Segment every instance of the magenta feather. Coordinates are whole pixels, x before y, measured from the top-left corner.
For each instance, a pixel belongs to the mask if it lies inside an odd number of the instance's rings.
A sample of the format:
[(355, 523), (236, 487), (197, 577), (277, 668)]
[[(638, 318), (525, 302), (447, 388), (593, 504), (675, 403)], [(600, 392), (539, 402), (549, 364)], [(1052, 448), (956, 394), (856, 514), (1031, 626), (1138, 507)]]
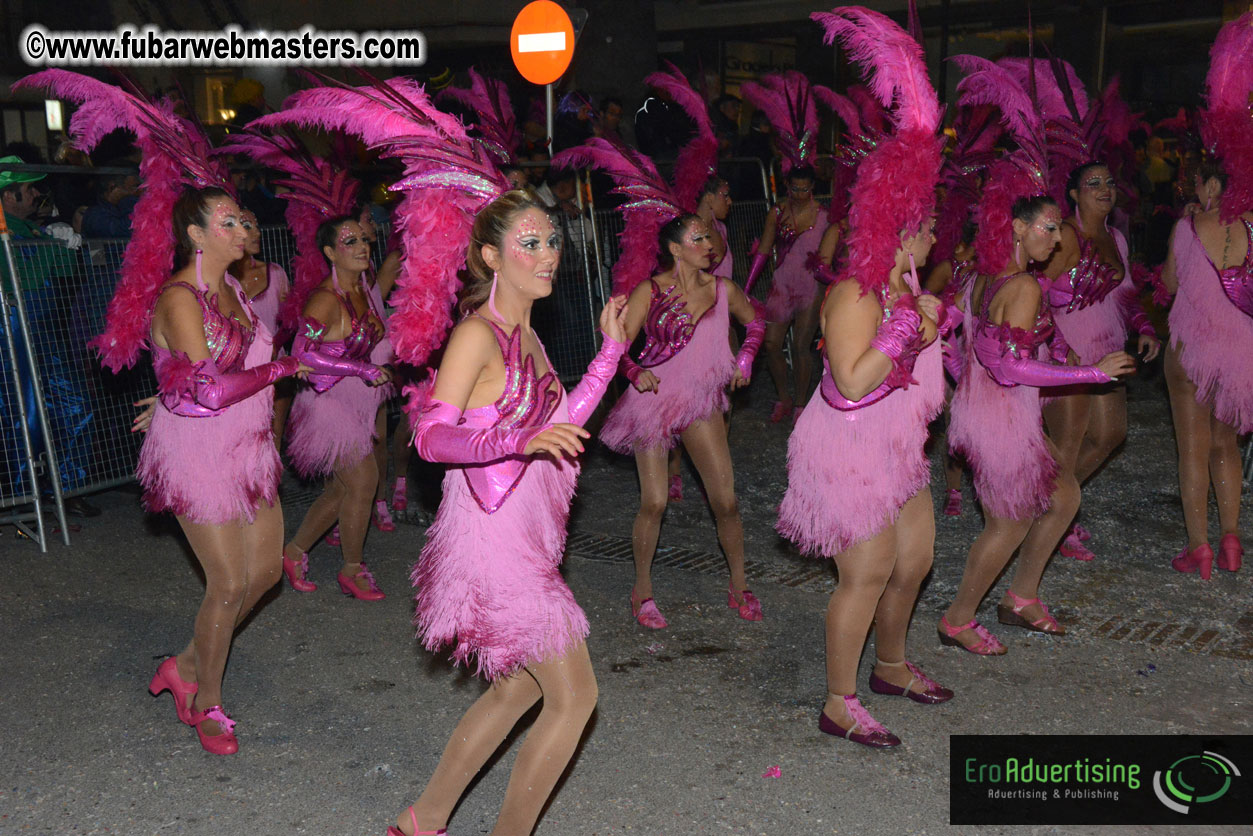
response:
[(776, 134), (776, 143), (784, 157), (784, 174), (794, 167), (812, 164), (818, 137), (819, 121), (812, 83), (801, 73), (790, 69), (782, 74), (774, 73), (766, 75), (758, 82), (747, 82), (741, 86), (741, 94), (765, 114)]
[[(1045, 120), (1067, 117), (1081, 119), (1088, 113), (1089, 103), (1085, 88), (1072, 65), (1064, 61), (1059, 61), (1065, 75), (1059, 75), (1046, 59), (1005, 57), (995, 62), (1016, 78), (1024, 90), (1030, 89), (1030, 80), (1033, 66), (1039, 112)], [(1063, 88), (1062, 80), (1069, 86), (1077, 113), (1072, 112), (1067, 102), (1067, 96)]]
[(175, 238), (171, 221), (172, 209), (185, 186), (217, 186), (233, 193), (226, 168), (210, 159), (208, 142), (193, 124), (175, 115), (169, 102), (154, 104), (138, 90), (133, 92), (72, 72), (52, 68), (29, 76), (14, 84), (14, 89), (46, 89), (56, 96), (81, 103), (71, 122), (71, 133), (78, 148), (89, 152), (107, 134), (122, 128), (133, 132), (143, 155), (139, 173), (144, 189), (132, 213), (132, 235), (124, 254), (117, 287), (108, 307), (104, 332), (88, 342), (100, 354), (103, 364), (114, 371), (133, 366), (141, 350), (147, 345), (157, 295), (173, 269)]
[(668, 93), (675, 103), (679, 105), (695, 125), (696, 133), (678, 153), (674, 170), (672, 193), (678, 205), (686, 212), (695, 212), (704, 184), (717, 170), (718, 143), (705, 101), (676, 66), (666, 61), (666, 70), (653, 73), (645, 78), (645, 83)]
[(1208, 107), (1200, 113), (1201, 133), (1206, 145), (1214, 152), (1227, 175), (1228, 181), (1220, 200), (1220, 217), (1224, 223), (1232, 223), (1240, 215), (1253, 209), (1253, 118), (1250, 114), (1249, 96), (1253, 91), (1253, 9), (1222, 27), (1211, 50), (1211, 63), (1206, 82)]
[(826, 13), (813, 13), (811, 18), (823, 25), (828, 45), (839, 39), (850, 59), (862, 65), (863, 73), (871, 92), (884, 107), (891, 109), (893, 124), (898, 131), (933, 133), (939, 124), (941, 111), (936, 93), (930, 81), (921, 45), (890, 18), (878, 12), (861, 7), (840, 7)]
[(836, 114), (844, 125), (848, 134), (853, 135), (863, 132), (859, 110), (856, 104), (847, 96), (839, 94), (822, 85), (815, 85), (814, 93), (821, 104)]
[(488, 151), (503, 165), (513, 162), (522, 139), (507, 87), (503, 82), (481, 75), (472, 68), (468, 71), (471, 82), (470, 89), (450, 87), (439, 92), (437, 99), (452, 99), (476, 113), (475, 126), (481, 135), (480, 139), (486, 146)]
[(448, 329), (474, 216), (481, 208), (505, 190), (507, 184), (481, 144), (470, 139), (460, 121), (436, 109), (419, 83), (397, 77), (383, 82), (361, 73), (369, 83), (358, 88), (327, 79), (331, 86), (302, 91), (289, 98), (282, 111), (260, 119), (252, 124), (270, 126), (286, 124), (346, 132), (358, 137), (385, 156), (399, 158), (405, 165), (404, 177), (391, 189), (408, 192), (393, 216), (395, 227), (403, 232), (400, 274), (393, 299), (397, 310), (389, 322), (389, 338), (402, 361), (421, 367), (442, 342)]

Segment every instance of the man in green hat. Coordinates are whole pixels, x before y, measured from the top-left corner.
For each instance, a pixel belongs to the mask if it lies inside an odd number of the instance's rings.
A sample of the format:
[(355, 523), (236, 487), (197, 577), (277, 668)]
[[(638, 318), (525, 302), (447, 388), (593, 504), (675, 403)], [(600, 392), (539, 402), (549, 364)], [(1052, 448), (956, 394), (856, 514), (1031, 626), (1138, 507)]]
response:
[[(56, 241), (31, 220), (42, 196), (31, 184), (45, 178), (46, 174), (4, 169), (0, 171), (0, 206), (3, 210), (10, 232), (14, 239)], [(44, 288), (51, 277), (71, 275), (79, 259), (79, 254), (61, 245), (23, 248), (15, 246), (14, 255), (23, 292), (28, 292)], [(16, 155), (0, 157), (0, 169), (5, 165), (24, 165), (24, 161)], [(7, 261), (0, 256), (0, 273), (9, 280)]]

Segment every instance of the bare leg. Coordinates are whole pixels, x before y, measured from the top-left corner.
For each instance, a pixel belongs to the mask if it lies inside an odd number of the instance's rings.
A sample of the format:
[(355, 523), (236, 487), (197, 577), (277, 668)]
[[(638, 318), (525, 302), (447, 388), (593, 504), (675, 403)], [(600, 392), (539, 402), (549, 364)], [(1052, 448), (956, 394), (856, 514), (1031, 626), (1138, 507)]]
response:
[(839, 572), (839, 583), (829, 602), (826, 614), (826, 671), (828, 696), (823, 710), (829, 718), (847, 729), (852, 724), (841, 697), (854, 694), (856, 690), (857, 668), (876, 609), (894, 569), (897, 533), (894, 526), (889, 526), (870, 539), (853, 546), (834, 558)]
[(1238, 436), (1235, 428), (1223, 423), (1211, 415), (1210, 420), (1210, 437), (1209, 470), (1218, 507), (1221, 535), (1239, 534), (1239, 515), (1243, 476), (1242, 460), (1238, 446)]
[[(990, 514), (985, 510), (985, 522), (984, 529), (972, 545), (957, 593), (944, 616), (950, 625), (958, 627), (974, 619), (978, 606), (1026, 536), (1031, 526), (1031, 520), (1019, 521), (997, 517)], [(958, 634), (959, 640), (968, 639), (972, 645), (980, 641), (971, 629)]]
[(783, 350), (783, 345), (790, 322), (767, 322), (764, 342), (767, 358), (767, 366), (776, 388), (778, 402), (783, 404), (786, 409), (790, 411), (794, 402), (787, 389), (787, 365)]
[(1090, 397), (1090, 410), (1087, 428), (1080, 450), (1074, 474), (1081, 485), (1085, 483), (1112, 455), (1125, 440), (1127, 431), (1126, 386), (1116, 386), (1108, 391), (1103, 391)]
[[(193, 706), (200, 710), (222, 703), (222, 678), (234, 631), (263, 595), (278, 581), (281, 571), (281, 549), (283, 526), (281, 506), (276, 504), (259, 506), (254, 523), (235, 523), (218, 526), (198, 524), (180, 517), (179, 521), (206, 576), (206, 592), (196, 619), (193, 640), (177, 659), (180, 679), (199, 683)], [(221, 730), (210, 720), (204, 727), (206, 734), (215, 735)]]
[(744, 566), (743, 528), (734, 489), (734, 475), (722, 415), (714, 414), (689, 426), (682, 434), (682, 441), (698, 471), (715, 517), (718, 536), (729, 566), (731, 585), (738, 593), (747, 587)]
[(795, 396), (797, 404), (806, 404), (808, 401), (813, 364), (812, 346), (819, 322), (820, 312), (824, 294), (819, 291), (809, 306), (798, 313), (794, 327), (793, 371), (795, 384)]
[(651, 566), (656, 550), (662, 518), (668, 502), (667, 477), (666, 478), (668, 452), (660, 447), (636, 452), (636, 461), (641, 490), (641, 503), (633, 528), (633, 552), (636, 574), (632, 597), (633, 602), (638, 603), (653, 596), (651, 585)]
[(1049, 437), (1058, 449), (1058, 463), (1061, 470), (1075, 474), (1081, 446), (1088, 426), (1091, 395), (1081, 393), (1061, 396), (1042, 408)]
[(681, 475), (681, 452), (680, 448), (676, 446), (675, 448), (669, 451), (667, 463), (667, 474), (670, 479)]
[(276, 446), (281, 451), (286, 422), (290, 411), (294, 394), (294, 383), (289, 379), (284, 379), (279, 381), (274, 385), (275, 393), (273, 409), (272, 429)]
[[(340, 571), (347, 577), (355, 577), (361, 569), (364, 541), (368, 529), (371, 511), (371, 503), (379, 480), (374, 455), (369, 455), (350, 467), (335, 470), (335, 480), (344, 486), (338, 514), (344, 566)], [(353, 582), (364, 591), (369, 590), (369, 583), (363, 578), (358, 578)]]
[[(1057, 479), (1048, 510), (1033, 523), (1019, 551), (1018, 564), (1009, 589), (1021, 598), (1032, 599), (1039, 597), (1039, 585), (1049, 560), (1071, 524), (1080, 504), (1080, 487), (1072, 473), (1061, 471)], [(1036, 621), (1045, 616), (1042, 605), (1034, 604), (1023, 608), (1021, 615), (1029, 621)], [(1004, 603), (1012, 604), (1007, 595)]]
[(387, 473), (387, 457), (388, 453), (387, 434), (387, 406), (386, 402), (379, 406), (375, 422), (375, 438), (373, 450), (373, 454), (376, 465), (377, 479), (377, 486), (374, 498), (376, 502), (385, 500), (385, 485)]
[[(1178, 473), (1180, 492), (1189, 549), (1194, 549), (1208, 541), (1208, 500), (1211, 475), (1210, 471), (1213, 445), (1211, 437), (1212, 417), (1207, 408), (1196, 401), (1196, 386), (1189, 380), (1179, 360), (1177, 349), (1172, 346), (1166, 348), (1164, 360), (1164, 371), (1167, 382), (1178, 457)], [(1236, 465), (1236, 480), (1243, 478)]]
[(326, 533), (338, 518), (345, 488), (343, 483), (333, 475), (328, 481), (322, 494), (314, 501), (305, 515), (296, 533), (284, 548), (284, 553), (289, 559), (299, 562), (302, 552), (307, 552), (322, 535)]
[(929, 488), (924, 488), (903, 506), (895, 526), (897, 553), (893, 569), (875, 610), (876, 654), (879, 663), (874, 670), (879, 677), (901, 687), (907, 687), (912, 675), (904, 665), (906, 637), (921, 584), (932, 566), (934, 551), (935, 529), (934, 513)]
[(412, 436), (406, 418), (401, 418), (401, 424), (397, 428), (394, 434), (393, 440), (392, 455), (394, 471), (394, 479), (407, 478), (412, 450)]

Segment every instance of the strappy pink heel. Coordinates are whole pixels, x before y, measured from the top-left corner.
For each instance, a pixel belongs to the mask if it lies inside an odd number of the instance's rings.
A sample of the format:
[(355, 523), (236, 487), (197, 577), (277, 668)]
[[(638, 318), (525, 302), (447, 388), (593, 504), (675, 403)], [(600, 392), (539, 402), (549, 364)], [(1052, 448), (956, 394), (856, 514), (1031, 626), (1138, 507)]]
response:
[(372, 521), (375, 527), (382, 532), (388, 533), (396, 531), (396, 525), (390, 514), (386, 501), (380, 499), (375, 501)]
[(671, 502), (681, 502), (683, 499), (683, 483), (682, 476), (677, 474), (669, 478), (668, 489), (668, 500)]
[[(1022, 598), (1010, 590), (1006, 590), (1007, 596), (1011, 599), (1012, 605), (998, 604), (998, 621), (1003, 624), (1025, 628), (1033, 631), (1051, 635), (1065, 635), (1066, 631), (1055, 618), (1050, 615), (1048, 608), (1039, 598), (1029, 599)], [(1022, 610), (1035, 604), (1039, 604), (1044, 613), (1042, 617), (1034, 620), (1030, 620), (1022, 614)]]
[(1092, 561), (1096, 555), (1081, 542), (1081, 539), (1077, 533), (1071, 532), (1063, 541), (1059, 547), (1058, 551), (1062, 556), (1069, 557), (1085, 562)]
[(324, 541), (328, 546), (337, 547), (341, 545), (341, 538), (338, 524), (337, 526), (336, 524), (329, 533), (324, 537)]
[(738, 609), (739, 618), (749, 621), (763, 621), (763, 614), (760, 602), (750, 590), (745, 589), (737, 593), (733, 586), (729, 584), (728, 593), (728, 607)]
[[(220, 705), (214, 705), (202, 711), (192, 711), (190, 718), (196, 729), (199, 740), (204, 750), (212, 754), (221, 755), (235, 754), (238, 750), (238, 740), (232, 732), (236, 724), (224, 711)], [(205, 733), (202, 727), (203, 722), (212, 720), (217, 723), (222, 731), (216, 735), (209, 735)]]
[[(960, 647), (969, 652), (983, 656), (1004, 655), (1008, 650), (999, 640), (977, 621), (973, 619), (969, 622), (959, 627), (952, 626), (947, 620), (946, 616), (942, 616), (938, 628), (940, 642), (944, 645)], [(974, 631), (979, 641), (971, 645), (964, 644), (955, 637), (968, 630)]]
[(309, 556), (307, 552), (302, 552), (300, 560), (295, 562), (284, 554), (282, 560), (283, 571), (293, 589), (302, 593), (315, 591), (318, 585), (307, 580)]
[(393, 487), (392, 504), (392, 509), (398, 513), (403, 513), (407, 508), (408, 501), (407, 492), (407, 477), (401, 476), (395, 478)]
[[(342, 593), (362, 601), (377, 601), (385, 598), (385, 594), (381, 591), (372, 575), (363, 562), (360, 569), (355, 575), (349, 576), (341, 572), (337, 574), (337, 582)], [(368, 589), (363, 590), (354, 582), (359, 578), (364, 579), (368, 585)]]
[(960, 516), (962, 512), (962, 493), (960, 489), (949, 489), (947, 493), (947, 501), (943, 513), (947, 516)]
[[(413, 832), (412, 836), (443, 836), (447, 832), (445, 827), (435, 831), (424, 831), (418, 830), (416, 816), (411, 805), (408, 809), (413, 827)], [(400, 829), (394, 826), (389, 826), (385, 836), (407, 836)]]
[(178, 720), (192, 726), (190, 700), (198, 691), (198, 683), (185, 681), (178, 675), (176, 657), (170, 657), (161, 663), (149, 685), (149, 692), (155, 697), (168, 689), (174, 700)]
[(1212, 549), (1206, 542), (1193, 549), (1186, 549), (1172, 560), (1172, 568), (1182, 573), (1199, 573), (1202, 580), (1210, 580), (1212, 573), (1212, 568), (1214, 557)]
[(661, 613), (652, 597), (646, 598), (637, 604), (632, 595), (632, 614), (639, 624), (651, 629), (663, 629), (667, 627), (668, 623)]
[[(950, 700), (954, 695), (954, 691), (944, 687), (929, 677), (910, 661), (891, 663), (880, 660), (876, 663), (889, 667), (905, 667), (911, 676), (909, 682), (903, 687), (888, 682), (872, 672), (869, 682), (872, 691), (879, 694), (904, 696), (913, 701), (922, 704), (937, 704)], [(921, 684), (925, 690), (919, 691), (911, 690), (915, 683)]]

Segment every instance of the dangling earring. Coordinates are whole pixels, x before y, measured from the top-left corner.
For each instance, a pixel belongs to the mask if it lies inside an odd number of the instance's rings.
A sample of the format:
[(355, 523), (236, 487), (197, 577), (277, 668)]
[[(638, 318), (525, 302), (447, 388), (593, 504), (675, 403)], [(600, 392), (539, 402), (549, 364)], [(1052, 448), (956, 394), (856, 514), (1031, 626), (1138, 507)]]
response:
[(1021, 259), (1021, 239), (1016, 238), (1015, 241), (1014, 260), (1016, 265), (1021, 268), (1024, 266)]
[(916, 293), (920, 292), (920, 286), (917, 274), (917, 268), (914, 254), (911, 252), (907, 253), (912, 282), (911, 283), (911, 289)]

